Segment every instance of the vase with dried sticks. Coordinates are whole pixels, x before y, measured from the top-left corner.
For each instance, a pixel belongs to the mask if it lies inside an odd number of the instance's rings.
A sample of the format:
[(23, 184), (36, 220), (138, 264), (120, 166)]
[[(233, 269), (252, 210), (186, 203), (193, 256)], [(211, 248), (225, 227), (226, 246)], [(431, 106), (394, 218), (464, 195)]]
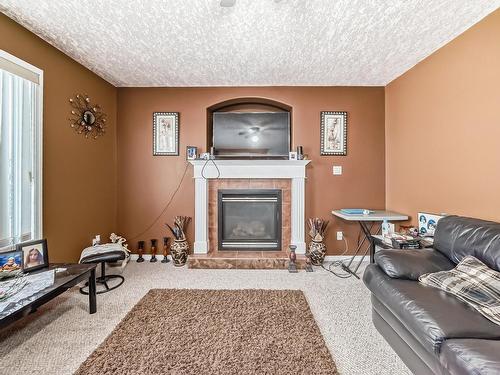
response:
[(312, 264), (318, 266), (322, 264), (324, 260), (326, 252), (326, 247), (323, 241), (327, 231), (329, 221), (318, 218), (308, 218), (309, 231), (309, 235), (312, 241), (309, 243), (308, 250), (308, 255), (310, 258)]
[(174, 240), (170, 247), (170, 253), (173, 260), (174, 266), (182, 266), (186, 263), (188, 255), (189, 249), (189, 245), (186, 239), (185, 231), (188, 225), (192, 218), (185, 216), (176, 216), (174, 220), (173, 226), (166, 224), (170, 230), (174, 238)]

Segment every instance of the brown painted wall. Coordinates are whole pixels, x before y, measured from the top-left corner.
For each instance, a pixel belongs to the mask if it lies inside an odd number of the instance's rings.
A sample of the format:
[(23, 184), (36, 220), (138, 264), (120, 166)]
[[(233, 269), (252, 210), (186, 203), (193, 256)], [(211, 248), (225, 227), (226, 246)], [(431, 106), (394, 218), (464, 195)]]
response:
[(386, 88), (386, 207), (415, 216), (417, 211), (443, 212), (496, 220), (500, 220), (500, 66), (500, 10), (498, 10), (391, 83)]
[[(94, 234), (100, 233), (105, 236), (115, 229), (116, 211), (116, 88), (10, 19), (0, 13), (0, 48), (44, 70), (43, 147), (43, 192), (44, 206), (43, 231), (48, 240), (50, 262), (77, 261), (82, 248), (86, 246)], [(69, 127), (68, 117), (71, 110), (68, 99), (78, 93), (87, 93), (92, 100), (101, 105), (108, 116), (108, 132), (103, 138), (96, 140), (86, 139)]]
[[(330, 209), (345, 207), (362, 207), (385, 208), (384, 139), (384, 88), (338, 87), (243, 87), (239, 88), (118, 88), (118, 95), (118, 212), (118, 227), (120, 232), (132, 241), (132, 248), (136, 248), (138, 239), (160, 238), (166, 234), (164, 223), (179, 214), (194, 216), (194, 185), (190, 165), (178, 194), (167, 211), (162, 215), (156, 224), (151, 225), (161, 213), (178, 183), (185, 169), (185, 147), (189, 144), (205, 151), (206, 145), (206, 108), (216, 103), (238, 97), (263, 97), (285, 103), (293, 107), (293, 146), (304, 145), (304, 151), (312, 160), (308, 172), (306, 207), (306, 216), (318, 216), (331, 219)], [(319, 156), (320, 110), (344, 110), (348, 112), (348, 156), (342, 157)], [(180, 156), (152, 156), (152, 115), (154, 111), (180, 111)], [(334, 220), (327, 242), (329, 254), (340, 254), (344, 248), (344, 243), (335, 240), (335, 230), (345, 230), (352, 249), (357, 239), (358, 227)], [(332, 165), (343, 165), (344, 171), (343, 176), (332, 176)], [(189, 241), (194, 241), (193, 224), (188, 231)]]

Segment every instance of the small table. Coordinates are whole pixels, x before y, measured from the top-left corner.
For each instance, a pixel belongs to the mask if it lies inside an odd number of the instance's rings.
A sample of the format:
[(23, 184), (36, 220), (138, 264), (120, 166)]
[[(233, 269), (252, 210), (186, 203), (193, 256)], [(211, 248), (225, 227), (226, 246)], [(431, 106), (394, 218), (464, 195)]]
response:
[(4, 311), (0, 312), (0, 329), (19, 319), (37, 310), (37, 308), (81, 282), (89, 280), (89, 313), (93, 315), (96, 311), (96, 287), (95, 274), (96, 264), (50, 264), (48, 268), (45, 268), (29, 274), (34, 274), (57, 268), (66, 268), (65, 271), (56, 272), (55, 276), (55, 280), (53, 285), (38, 292), (29, 298), (29, 301), (22, 300), (7, 307)]
[[(408, 220), (408, 216), (396, 212), (381, 210), (370, 210), (370, 214), (347, 214), (339, 210), (333, 210), (332, 213), (335, 216), (347, 221), (359, 222), (358, 223), (364, 234), (362, 241), (358, 245), (355, 253), (352, 257), (347, 265), (342, 264), (342, 268), (347, 272), (359, 279), (359, 277), (356, 273), (368, 252), (370, 252), (370, 262), (374, 263), (374, 256), (375, 246), (372, 239), (372, 234), (376, 234), (380, 232), (381, 225), (376, 229), (376, 233), (372, 233), (372, 229), (375, 224), (383, 222), (384, 220), (391, 221), (403, 221)], [(366, 240), (369, 245), (365, 250), (361, 259), (354, 270), (350, 269), (355, 257), (359, 254)], [(368, 224), (372, 224), (369, 227)]]

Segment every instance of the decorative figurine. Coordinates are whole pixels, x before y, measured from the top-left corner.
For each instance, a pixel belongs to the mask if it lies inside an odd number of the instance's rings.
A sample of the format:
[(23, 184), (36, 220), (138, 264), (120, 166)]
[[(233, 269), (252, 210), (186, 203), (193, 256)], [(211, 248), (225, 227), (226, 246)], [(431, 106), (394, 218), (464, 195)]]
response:
[(288, 271), (291, 273), (296, 273), (298, 272), (296, 264), (296, 252), (295, 254), (296, 246), (294, 245), (290, 245), (289, 247), (290, 251), (289, 258)]
[(305, 267), (304, 267), (306, 272), (313, 272), (312, 264), (311, 263), (310, 255), (307, 251), (305, 255), (306, 258), (305, 263)]
[(138, 250), (139, 256), (137, 260), (138, 263), (143, 262), (144, 262), (143, 254), (144, 252), (144, 246), (145, 242), (143, 241), (138, 241)]
[(157, 262), (156, 253), (156, 246), (157, 240), (155, 239), (151, 239), (151, 257), (150, 262)]
[(163, 263), (167, 263), (171, 261), (168, 258), (168, 244), (170, 237), (163, 237), (163, 259), (160, 261)]

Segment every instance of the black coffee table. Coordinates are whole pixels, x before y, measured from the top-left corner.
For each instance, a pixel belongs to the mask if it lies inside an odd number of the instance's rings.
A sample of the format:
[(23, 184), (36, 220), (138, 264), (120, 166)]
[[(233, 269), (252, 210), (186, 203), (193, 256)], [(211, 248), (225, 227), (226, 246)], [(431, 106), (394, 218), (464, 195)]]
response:
[(0, 312), (0, 329), (19, 319), (37, 310), (37, 308), (81, 282), (84, 281), (89, 281), (89, 313), (93, 315), (96, 311), (96, 287), (95, 274), (96, 264), (50, 264), (48, 268), (45, 268), (29, 274), (34, 274), (57, 268), (66, 268), (66, 271), (56, 272), (54, 284), (53, 285), (38, 292), (33, 295), (26, 301), (23, 300), (12, 304), (14, 306), (8, 306), (4, 311)]

